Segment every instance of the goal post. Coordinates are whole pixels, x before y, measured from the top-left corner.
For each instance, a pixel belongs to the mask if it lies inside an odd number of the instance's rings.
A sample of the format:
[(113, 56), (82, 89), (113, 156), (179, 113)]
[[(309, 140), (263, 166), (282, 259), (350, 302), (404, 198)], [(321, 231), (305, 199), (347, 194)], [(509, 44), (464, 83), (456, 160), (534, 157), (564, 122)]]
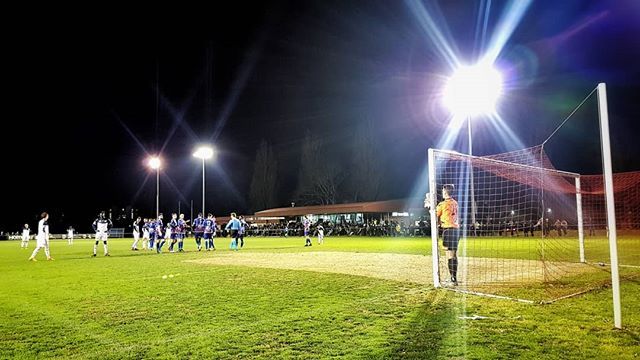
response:
[[(640, 172), (613, 174), (606, 86), (601, 82), (554, 131), (540, 146), (501, 154), (478, 157), (447, 150), (429, 149), (429, 192), (433, 265), (433, 286), (496, 296), (546, 302), (558, 300), (610, 284), (613, 295), (614, 326), (620, 329), (622, 325), (616, 213), (627, 232), (640, 228), (637, 212), (640, 202)], [(595, 92), (597, 99), (602, 175), (585, 175), (557, 170), (545, 153), (545, 145)], [(454, 197), (458, 203), (458, 219), (462, 236), (458, 248), (447, 249), (439, 240), (438, 221), (435, 210), (443, 184), (455, 185)], [(449, 265), (457, 269), (458, 286), (446, 284), (444, 280), (450, 270)], [(637, 268), (638, 264), (629, 264), (630, 254), (623, 252), (624, 266)], [(626, 201), (617, 206), (614, 199), (614, 190)], [(454, 261), (443, 261), (445, 249), (448, 257), (456, 257)], [(628, 236), (621, 241), (629, 246)], [(585, 241), (588, 235), (589, 244), (585, 250)], [(598, 237), (597, 230), (606, 235)]]
[(430, 215), (432, 250), (432, 266), (433, 284), (435, 288), (440, 287), (439, 258), (438, 235), (438, 230), (437, 232), (438, 225), (436, 215), (437, 194), (436, 181), (435, 153), (433, 149), (429, 149), (428, 152), (429, 186), (430, 192), (426, 195), (431, 198), (428, 199), (431, 205), (429, 211)]
[(580, 177), (575, 177), (576, 196), (576, 200), (577, 218), (578, 222), (577, 224), (578, 228), (579, 254), (581, 264), (586, 262), (585, 256), (584, 241), (584, 223), (582, 207), (582, 201), (581, 186)]
[[(428, 149), (430, 195), (432, 205), (430, 211), (433, 264), (433, 285), (440, 288), (449, 275), (448, 263), (443, 256), (446, 249), (441, 245), (435, 210), (436, 205), (441, 198), (440, 190), (444, 184), (454, 184), (455, 190), (454, 198), (458, 203), (458, 218), (462, 237), (457, 251), (458, 265), (458, 286), (454, 289), (536, 301), (549, 301), (583, 291), (586, 284), (570, 281), (592, 269), (581, 262), (584, 253), (582, 237), (583, 231), (582, 211), (577, 210), (581, 207), (580, 174), (530, 165), (525, 161), (513, 162), (485, 157), (473, 156), (446, 150)], [(471, 194), (471, 178), (475, 189)]]
[(622, 328), (620, 290), (618, 266), (617, 239), (613, 178), (609, 127), (608, 106), (606, 88), (605, 83), (599, 83), (597, 88), (599, 117), (601, 141), (603, 164), (603, 171), (605, 187), (606, 206), (610, 256), (611, 266), (611, 278), (613, 294), (614, 320), (614, 324), (616, 328)]

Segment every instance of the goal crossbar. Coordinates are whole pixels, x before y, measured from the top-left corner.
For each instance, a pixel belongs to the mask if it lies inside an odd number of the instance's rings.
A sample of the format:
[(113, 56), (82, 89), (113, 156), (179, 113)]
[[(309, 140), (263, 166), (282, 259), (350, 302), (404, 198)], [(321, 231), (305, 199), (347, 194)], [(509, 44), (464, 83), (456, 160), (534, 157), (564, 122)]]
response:
[(512, 168), (516, 168), (536, 173), (543, 173), (561, 177), (568, 177), (579, 178), (581, 174), (577, 173), (564, 171), (561, 170), (538, 167), (530, 165), (522, 164), (495, 159), (464, 154), (455, 151), (438, 149), (429, 149), (430, 152), (432, 150), (436, 153), (446, 154), (453, 159), (465, 160), (469, 161), (470, 160), (475, 164), (490, 164), (507, 166)]

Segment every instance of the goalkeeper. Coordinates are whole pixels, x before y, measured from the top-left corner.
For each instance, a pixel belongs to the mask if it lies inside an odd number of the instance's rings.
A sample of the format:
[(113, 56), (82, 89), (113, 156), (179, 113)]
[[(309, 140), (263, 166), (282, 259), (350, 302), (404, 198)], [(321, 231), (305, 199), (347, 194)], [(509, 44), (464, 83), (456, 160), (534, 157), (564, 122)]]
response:
[[(459, 233), (458, 212), (458, 202), (453, 198), (454, 188), (454, 184), (445, 184), (442, 189), (442, 195), (444, 199), (436, 207), (436, 216), (439, 221), (442, 230), (443, 246), (447, 248), (447, 257), (448, 269), (451, 276), (451, 283), (458, 286), (457, 277), (457, 270), (458, 266), (457, 251), (460, 237)], [(427, 199), (425, 199), (425, 207), (431, 207), (429, 194), (427, 194)]]

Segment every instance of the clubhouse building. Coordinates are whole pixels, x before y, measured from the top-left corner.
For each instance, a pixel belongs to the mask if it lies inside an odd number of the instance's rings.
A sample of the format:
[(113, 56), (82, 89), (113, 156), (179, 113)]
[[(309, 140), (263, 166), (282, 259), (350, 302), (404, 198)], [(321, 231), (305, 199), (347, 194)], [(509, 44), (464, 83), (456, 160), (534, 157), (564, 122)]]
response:
[(361, 224), (373, 222), (380, 223), (387, 221), (402, 222), (406, 224), (413, 223), (428, 218), (428, 214), (422, 206), (422, 199), (400, 199), (394, 200), (352, 203), (308, 206), (295, 206), (262, 210), (246, 218), (254, 223), (275, 223), (285, 221), (299, 221), (302, 216), (307, 216), (313, 223), (321, 219), (336, 224)]

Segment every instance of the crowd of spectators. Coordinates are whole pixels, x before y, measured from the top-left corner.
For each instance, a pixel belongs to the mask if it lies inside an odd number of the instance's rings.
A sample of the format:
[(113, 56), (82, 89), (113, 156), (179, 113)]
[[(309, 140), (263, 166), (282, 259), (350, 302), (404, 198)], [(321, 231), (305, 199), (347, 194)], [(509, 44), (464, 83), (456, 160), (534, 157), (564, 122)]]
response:
[[(323, 225), (325, 236), (386, 236), (390, 237), (399, 236), (429, 236), (430, 232), (429, 224), (425, 221), (421, 221), (414, 224), (407, 225), (406, 222), (389, 220), (391, 221), (371, 221), (360, 223), (351, 223), (347, 222), (337, 223), (326, 221), (319, 221), (312, 225), (312, 232), (315, 237), (317, 225)], [(303, 236), (304, 230), (301, 222), (291, 221), (287, 222), (266, 224), (252, 225), (248, 231), (248, 235), (253, 236)]]
[[(313, 237), (317, 235), (317, 225), (323, 225), (325, 236), (371, 236), (394, 237), (427, 237), (431, 235), (431, 228), (428, 220), (414, 221), (408, 222), (391, 220), (383, 221), (369, 221), (361, 223), (342, 222), (338, 223), (320, 220), (312, 225), (311, 229)], [(541, 219), (537, 222), (478, 222), (474, 228), (469, 224), (460, 225), (470, 236), (499, 237), (535, 236), (534, 232), (544, 232), (544, 236), (568, 236), (569, 225), (566, 220), (558, 220), (554, 222)], [(249, 224), (246, 232), (246, 236), (276, 236), (295, 237), (304, 235), (303, 224), (299, 221), (284, 222), (263, 224)], [(217, 231), (217, 236), (226, 237), (228, 232), (224, 228), (225, 224), (221, 224)], [(19, 239), (21, 235), (17, 232), (6, 234), (9, 239)], [(92, 238), (94, 234), (77, 234), (77, 238)], [(591, 225), (586, 223), (590, 236), (593, 231)], [(63, 233), (52, 237), (67, 238)]]
[[(569, 225), (567, 221), (558, 219), (552, 224), (549, 218), (541, 219), (536, 222), (532, 221), (524, 221), (520, 222), (508, 221), (496, 222), (492, 221), (478, 222), (474, 228), (469, 224), (465, 226), (468, 233), (474, 234), (474, 236), (495, 237), (516, 237), (520, 236), (529, 237), (534, 237), (536, 231), (546, 237), (553, 236), (568, 236)], [(577, 229), (577, 226), (572, 227)]]

